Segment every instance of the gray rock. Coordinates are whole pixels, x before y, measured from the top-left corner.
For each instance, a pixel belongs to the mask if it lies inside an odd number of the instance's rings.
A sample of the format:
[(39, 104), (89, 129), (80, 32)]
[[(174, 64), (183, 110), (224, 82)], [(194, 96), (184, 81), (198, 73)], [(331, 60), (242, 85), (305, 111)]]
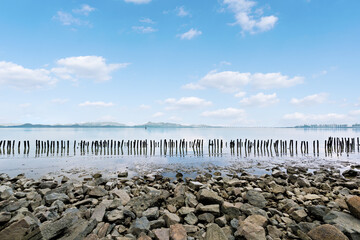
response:
[(39, 235), (40, 232), (38, 223), (32, 218), (28, 216), (27, 216), (12, 224), (4, 229), (0, 231), (0, 239), (5, 239), (3, 240), (9, 239), (13, 240), (18, 239), (32, 239), (36, 240), (41, 239), (41, 235)]
[(207, 223), (211, 223), (214, 222), (215, 216), (213, 214), (209, 213), (202, 213), (204, 214), (200, 214), (198, 217), (199, 221)]
[(106, 215), (108, 221), (111, 222), (115, 222), (115, 221), (124, 219), (124, 215), (123, 211), (121, 211), (116, 209), (110, 212)]
[(103, 188), (98, 186), (94, 186), (96, 187), (91, 188), (89, 192), (88, 193), (89, 196), (92, 197), (102, 197), (108, 194), (108, 192)]
[(194, 213), (192, 212), (188, 214), (184, 219), (187, 223), (191, 225), (195, 225), (198, 221), (198, 219)]
[(166, 211), (164, 215), (163, 216), (164, 219), (167, 226), (170, 227), (170, 225), (176, 224), (180, 222), (180, 218), (175, 214), (171, 213), (167, 211)]
[(14, 193), (12, 188), (8, 186), (2, 185), (0, 187), (0, 199), (4, 200), (10, 198)]
[(94, 219), (98, 221), (96, 222), (102, 222), (105, 214), (106, 208), (106, 206), (104, 204), (100, 203), (100, 204), (96, 206), (93, 213), (91, 217), (91, 219)]
[(66, 194), (62, 193), (49, 193), (51, 194), (46, 194), (44, 198), (46, 203), (49, 205), (50, 205), (54, 202), (58, 200), (62, 201), (63, 202), (67, 202), (69, 201), (69, 197)]
[(97, 221), (94, 219), (87, 221), (83, 219), (80, 220), (80, 221), (67, 230), (65, 234), (61, 237), (60, 236), (59, 240), (83, 240), (87, 235), (91, 233), (96, 226), (97, 225)]
[(220, 197), (216, 192), (206, 189), (201, 189), (198, 193), (197, 197), (198, 201), (199, 201), (206, 204), (221, 204), (224, 202), (223, 198)]
[(119, 198), (121, 201), (122, 205), (126, 206), (129, 201), (130, 201), (130, 197), (126, 191), (121, 189), (115, 189), (110, 192), (115, 196), (113, 197), (115, 197)]
[(327, 215), (325, 215), (323, 219), (325, 223), (331, 224), (334, 225), (344, 232), (347, 236), (351, 236), (352, 239), (360, 239), (360, 220), (356, 218), (349, 214), (341, 212), (334, 211), (330, 211)]
[(211, 213), (215, 215), (219, 215), (220, 213), (220, 208), (219, 204), (212, 204), (210, 205), (204, 205), (199, 207), (198, 210), (198, 211), (203, 212), (207, 212)]
[(245, 199), (252, 205), (260, 208), (264, 208), (266, 206), (267, 202), (263, 195), (259, 192), (254, 190), (249, 190), (246, 194)]
[(67, 214), (66, 214), (60, 219), (56, 221), (52, 222), (47, 222), (43, 223), (40, 227), (42, 237), (46, 240), (49, 239), (53, 239), (59, 236), (62, 236), (65, 231), (69, 228), (71, 227), (79, 221), (79, 217), (75, 214), (73, 213), (69, 213)]
[(1, 212), (0, 215), (0, 224), (2, 224), (9, 221), (11, 219), (11, 215), (12, 216), (10, 212)]
[(133, 234), (138, 235), (142, 232), (147, 233), (150, 229), (150, 223), (146, 217), (140, 217), (142, 218), (137, 218), (133, 224), (132, 224), (130, 228), (130, 232)]
[(310, 181), (304, 178), (298, 178), (297, 182), (300, 187), (311, 187)]
[(142, 216), (146, 217), (147, 219), (152, 220), (157, 219), (159, 216), (159, 211), (158, 207), (152, 207), (154, 208), (150, 208), (143, 212)]
[(255, 215), (256, 214), (261, 215), (265, 217), (267, 217), (267, 213), (263, 210), (257, 207), (255, 207), (251, 205), (246, 203), (247, 204), (243, 204), (240, 208), (240, 211), (244, 213), (249, 216), (251, 215)]
[(330, 209), (322, 205), (309, 205), (307, 208), (308, 211), (310, 215), (316, 219), (321, 221), (326, 214), (330, 211)]
[(228, 240), (228, 239), (221, 228), (216, 224), (212, 223), (214, 224), (209, 224), (209, 226), (207, 228), (206, 233), (205, 240)]
[(160, 219), (156, 220), (150, 221), (150, 229), (155, 229), (165, 227), (166, 224), (164, 219)]
[(59, 184), (55, 181), (43, 181), (45, 182), (41, 182), (39, 186), (40, 189), (47, 189), (45, 188), (53, 189), (57, 187), (58, 185)]

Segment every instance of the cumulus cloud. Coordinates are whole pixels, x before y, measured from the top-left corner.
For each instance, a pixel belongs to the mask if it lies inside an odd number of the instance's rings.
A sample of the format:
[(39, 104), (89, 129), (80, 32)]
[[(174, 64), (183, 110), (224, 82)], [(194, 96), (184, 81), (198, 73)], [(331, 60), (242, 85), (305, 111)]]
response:
[(137, 32), (140, 33), (144, 33), (144, 34), (148, 33), (152, 33), (157, 31), (157, 29), (155, 29), (149, 26), (145, 27), (146, 26), (133, 26), (132, 29)]
[(86, 4), (84, 4), (80, 7), (82, 8), (76, 9), (71, 10), (74, 12), (74, 13), (83, 15), (88, 16), (89, 14), (90, 13), (96, 10), (95, 9), (95, 8), (92, 7)]
[(237, 93), (234, 95), (234, 96), (238, 98), (241, 98), (245, 96), (246, 94), (246, 92), (241, 91)]
[(328, 95), (327, 93), (319, 93), (317, 94), (310, 95), (300, 99), (296, 98), (292, 98), (290, 102), (291, 104), (298, 105), (306, 105), (304, 106), (318, 104), (324, 103), (327, 99)]
[(185, 10), (185, 7), (183, 6), (178, 7), (176, 8), (177, 14), (178, 16), (182, 17), (189, 16), (189, 12)]
[(196, 36), (200, 36), (202, 33), (202, 32), (196, 29), (191, 28), (190, 30), (182, 34), (179, 34), (178, 37), (183, 40), (190, 40), (196, 37)]
[(249, 0), (224, 0), (223, 3), (227, 5), (229, 10), (233, 12), (235, 16), (235, 23), (232, 25), (239, 25), (242, 29), (242, 33), (248, 32), (252, 34), (263, 32), (273, 29), (279, 18), (273, 15), (267, 16), (263, 16), (263, 12), (262, 9), (254, 9), (257, 2)]
[(169, 98), (163, 101), (163, 103), (167, 105), (166, 110), (185, 109), (191, 109), (209, 106), (212, 105), (212, 102), (196, 97), (183, 97), (179, 99), (178, 100), (174, 98)]
[(79, 106), (82, 107), (111, 107), (115, 105), (114, 103), (110, 102), (107, 103), (102, 101), (95, 101), (93, 102), (89, 101), (85, 101), (87, 102), (80, 103)]
[(277, 72), (278, 73), (265, 73), (267, 74), (260, 73), (256, 73), (252, 75), (252, 81), (255, 87), (262, 89), (285, 88), (290, 87), (303, 83), (304, 80), (303, 77), (296, 76), (292, 78), (288, 77), (290, 76), (282, 75), (281, 73)]
[(263, 93), (258, 93), (258, 94), (251, 96), (247, 98), (243, 98), (240, 102), (242, 104), (246, 106), (258, 106), (262, 107), (271, 105), (275, 104), (279, 102), (279, 100), (277, 97), (276, 93), (271, 94), (267, 95)]
[(231, 108), (226, 108), (224, 109), (219, 109), (212, 111), (206, 111), (201, 114), (201, 116), (206, 117), (226, 119), (241, 119), (245, 117), (245, 112), (243, 109)]
[(59, 59), (56, 63), (60, 67), (54, 68), (51, 71), (59, 77), (63, 79), (67, 79), (74, 80), (81, 78), (88, 79), (92, 79), (99, 82), (104, 81), (110, 80), (112, 78), (110, 74), (116, 70), (127, 67), (130, 63), (123, 63), (107, 64), (105, 58), (98, 56), (80, 56), (76, 57), (71, 57)]
[(255, 73), (253, 74), (248, 72), (244, 73), (233, 71), (228, 71), (218, 72), (215, 70), (211, 71), (196, 83), (190, 83), (183, 86), (183, 88), (192, 89), (196, 89), (215, 88), (225, 92), (236, 92), (241, 90), (246, 85), (250, 84), (259, 89), (265, 89), (284, 88), (291, 87), (303, 83), (303, 77), (296, 76), (292, 78), (289, 77), (280, 73)]
[(0, 61), (0, 85), (8, 86), (20, 89), (26, 90), (37, 89), (52, 86), (58, 81), (55, 78), (51, 76), (51, 72), (48, 70), (42, 68), (38, 69), (32, 69), (26, 68), (20, 65), (10, 62)]
[(150, 0), (123, 0), (128, 3), (143, 4), (149, 3), (152, 1)]
[(327, 114), (307, 114), (303, 113), (295, 112), (296, 113), (286, 114), (283, 117), (283, 119), (292, 121), (303, 124), (307, 124), (332, 123), (341, 123), (349, 118), (346, 114), (329, 113)]

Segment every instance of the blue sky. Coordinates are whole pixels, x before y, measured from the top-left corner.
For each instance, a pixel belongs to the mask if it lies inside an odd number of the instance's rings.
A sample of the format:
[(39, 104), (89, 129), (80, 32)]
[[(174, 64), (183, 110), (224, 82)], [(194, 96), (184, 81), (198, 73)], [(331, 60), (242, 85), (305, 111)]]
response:
[(93, 1), (61, 0), (1, 0), (0, 7), (0, 124), (25, 123), (61, 124), (86, 122), (109, 121), (131, 124), (145, 123), (149, 121), (234, 126), (288, 126), (317, 123), (360, 123), (360, 25), (359, 0), (188, 0), (114, 0)]

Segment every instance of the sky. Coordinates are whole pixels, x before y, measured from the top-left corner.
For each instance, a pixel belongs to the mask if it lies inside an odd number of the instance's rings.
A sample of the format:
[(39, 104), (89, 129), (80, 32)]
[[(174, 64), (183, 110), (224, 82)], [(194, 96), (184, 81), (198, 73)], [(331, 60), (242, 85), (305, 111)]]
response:
[(136, 0), (95, 0), (89, 1), (65, 0), (1, 0), (0, 8), (0, 124), (63, 124), (93, 122), (115, 122), (127, 124), (140, 124), (148, 122), (168, 122), (184, 124), (202, 124), (228, 126), (254, 126), (258, 127), (291, 126), (306, 124), (349, 124), (360, 123), (360, 22), (360, 1), (356, 0)]

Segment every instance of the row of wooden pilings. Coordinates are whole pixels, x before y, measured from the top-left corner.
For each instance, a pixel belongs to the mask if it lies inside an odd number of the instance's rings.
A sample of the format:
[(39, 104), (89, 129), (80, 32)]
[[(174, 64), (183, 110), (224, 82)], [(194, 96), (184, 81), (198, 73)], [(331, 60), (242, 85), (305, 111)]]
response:
[[(76, 139), (70, 147), (70, 140), (53, 141), (49, 140), (44, 141), (38, 140), (35, 141), (35, 155), (52, 154), (65, 154), (69, 155), (72, 146), (74, 156), (79, 148), (81, 155), (89, 154), (102, 155), (124, 155), (124, 150), (126, 155), (155, 155), (157, 148), (160, 155), (183, 155), (187, 154), (189, 149), (196, 155), (204, 155), (204, 139), (196, 139), (192, 141), (167, 139), (157, 141), (147, 140), (108, 140), (86, 141), (82, 140), (77, 143)], [(309, 154), (309, 141), (281, 140), (262, 140), (236, 139), (229, 142), (230, 153), (233, 154), (249, 156), (252, 152), (256, 156), (264, 155), (273, 156), (273, 150), (276, 156), (291, 154), (291, 156), (299, 154)], [(349, 138), (329, 137), (325, 142), (324, 147), (326, 156), (334, 153), (338, 154), (355, 152), (357, 147), (357, 151), (360, 151), (359, 137), (355, 138)], [(15, 154), (15, 149), (17, 146), (17, 153), (21, 154), (21, 143), (23, 143), (23, 154), (29, 154), (30, 150), (30, 141), (4, 140), (0, 142), (0, 154)], [(221, 139), (210, 139), (208, 142), (208, 155), (217, 155), (223, 153), (223, 149), (228, 147), (228, 142)], [(320, 154), (320, 144), (319, 140), (312, 141), (312, 148), (314, 156)]]

